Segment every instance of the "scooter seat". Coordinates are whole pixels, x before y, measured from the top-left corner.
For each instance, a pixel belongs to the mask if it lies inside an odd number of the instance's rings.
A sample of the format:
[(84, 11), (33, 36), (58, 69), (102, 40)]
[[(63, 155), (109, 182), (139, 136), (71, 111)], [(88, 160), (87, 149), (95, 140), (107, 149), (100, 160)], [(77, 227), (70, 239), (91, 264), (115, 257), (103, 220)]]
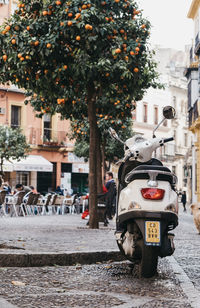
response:
[(170, 169), (166, 167), (158, 165), (139, 165), (141, 166), (136, 166), (138, 167), (134, 168), (135, 172), (137, 170), (157, 170), (166, 172), (170, 172), (171, 173)]
[[(148, 169), (149, 170), (158, 171), (158, 175), (157, 175), (156, 179), (162, 181), (168, 181), (172, 186), (175, 184), (174, 181), (174, 176), (171, 172), (169, 168), (163, 166), (151, 165), (142, 165), (133, 169), (133, 171), (144, 171), (142, 172), (130, 174), (129, 179), (129, 183), (134, 180), (139, 179), (149, 179)], [(167, 174), (159, 173), (159, 171), (165, 172), (169, 173)], [(143, 172), (146, 171), (148, 172)]]

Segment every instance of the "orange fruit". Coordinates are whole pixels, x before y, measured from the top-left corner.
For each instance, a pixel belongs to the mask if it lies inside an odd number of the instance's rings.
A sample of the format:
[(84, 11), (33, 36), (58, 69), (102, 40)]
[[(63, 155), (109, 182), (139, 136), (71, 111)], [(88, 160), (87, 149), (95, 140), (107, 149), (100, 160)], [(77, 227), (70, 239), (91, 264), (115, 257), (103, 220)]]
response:
[(14, 44), (16, 44), (16, 40), (14, 39), (12, 39), (11, 43)]
[(27, 26), (26, 30), (27, 28), (28, 32), (30, 30), (30, 26)]
[(85, 26), (86, 31), (87, 30), (92, 30), (93, 28), (91, 25), (87, 24)]
[(20, 52), (18, 55), (18, 58), (21, 58), (22, 56), (22, 54)]
[(137, 52), (139, 52), (140, 48), (138, 47), (136, 47), (135, 50)]
[(121, 1), (119, 0), (115, 0), (116, 3), (119, 3)]
[(68, 13), (68, 17), (72, 17), (74, 15), (72, 13)]
[(100, 5), (105, 6), (106, 4), (106, 2), (104, 1), (100, 3), (102, 4)]
[(48, 15), (48, 11), (43, 11), (42, 14), (44, 16)]
[(120, 32), (122, 34), (125, 32), (124, 29), (121, 29)]
[(35, 41), (34, 45), (37, 46), (39, 45), (39, 41)]
[(64, 22), (60, 22), (60, 26), (64, 26)]
[(51, 48), (52, 45), (49, 43), (45, 46), (48, 48)]
[(48, 72), (48, 70), (46, 68), (44, 71), (44, 74), (47, 74)]
[(138, 73), (139, 69), (136, 67), (135, 69), (134, 67), (134, 72), (137, 73)]
[(56, 5), (61, 5), (61, 1), (56, 1)]
[(24, 57), (22, 57), (21, 56), (20, 61), (24, 61)]
[(27, 61), (30, 57), (28, 55), (25, 56), (25, 57)]
[(9, 31), (11, 27), (8, 25), (5, 27), (6, 32), (7, 31)]
[(135, 53), (132, 51), (130, 51), (130, 55), (134, 55)]
[(140, 27), (143, 29), (147, 28), (146, 27), (146, 25), (144, 24)]
[(108, 73), (107, 72), (105, 76), (108, 77), (109, 77), (110, 74)]
[(66, 70), (68, 67), (69, 66), (65, 65), (62, 67)]
[(5, 62), (7, 59), (7, 55), (3, 55), (2, 57)]
[(81, 37), (80, 36), (76, 36), (76, 40), (79, 41), (80, 41)]
[(77, 19), (81, 17), (81, 14), (79, 13), (77, 13), (75, 17), (75, 19)]
[(19, 82), (19, 79), (17, 78), (14, 80), (17, 82)]
[(72, 21), (68, 21), (67, 25), (68, 23), (68, 26), (70, 26), (72, 25)]
[(87, 7), (88, 6), (84, 4), (83, 6), (82, 4), (82, 9), (86, 9)]
[(118, 47), (115, 51), (115, 53), (119, 54), (120, 52), (121, 54), (121, 49), (119, 48)]

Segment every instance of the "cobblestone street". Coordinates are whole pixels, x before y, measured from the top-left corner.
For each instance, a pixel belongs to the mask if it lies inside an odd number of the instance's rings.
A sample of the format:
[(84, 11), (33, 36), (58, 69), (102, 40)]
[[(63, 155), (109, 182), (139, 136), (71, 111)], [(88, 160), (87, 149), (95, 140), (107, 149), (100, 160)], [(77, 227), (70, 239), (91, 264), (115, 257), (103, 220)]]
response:
[[(0, 277), (1, 281), (0, 296), (16, 307), (24, 308), (55, 307), (116, 307), (123, 308), (146, 307), (198, 307), (197, 301), (199, 297), (200, 287), (199, 261), (200, 249), (199, 236), (193, 222), (193, 217), (189, 210), (185, 214), (180, 207), (179, 227), (175, 230), (175, 242), (176, 248), (174, 257), (159, 259), (158, 275), (150, 279), (138, 279), (137, 265), (133, 269), (128, 261), (116, 262), (112, 260), (89, 265), (74, 264), (74, 266), (30, 267), (28, 268), (12, 267), (0, 269)], [(64, 216), (53, 216), (2, 219), (2, 241), (7, 248), (1, 249), (0, 253), (6, 252), (11, 254), (16, 252), (22, 254), (40, 252), (50, 253), (55, 252), (84, 252), (118, 250), (114, 237), (114, 222), (110, 222), (109, 228), (105, 228), (100, 224), (100, 230), (89, 230), (86, 226), (86, 222), (77, 215), (66, 215)], [(8, 308), (3, 304), (2, 308)]]
[[(1, 269), (0, 274), (1, 283), (0, 294), (13, 304), (21, 308), (27, 308), (46, 307), (50, 308), (57, 307), (100, 307), (117, 307), (121, 308), (142, 307), (172, 307), (174, 308), (191, 307), (179, 284), (178, 280), (172, 271), (169, 263), (165, 260), (161, 260), (159, 264), (159, 275), (155, 278), (149, 279), (138, 279), (135, 271), (131, 271), (128, 262), (102, 264), (66, 267), (27, 268), (7, 268)], [(10, 281), (19, 281), (25, 284), (22, 286), (14, 286)]]

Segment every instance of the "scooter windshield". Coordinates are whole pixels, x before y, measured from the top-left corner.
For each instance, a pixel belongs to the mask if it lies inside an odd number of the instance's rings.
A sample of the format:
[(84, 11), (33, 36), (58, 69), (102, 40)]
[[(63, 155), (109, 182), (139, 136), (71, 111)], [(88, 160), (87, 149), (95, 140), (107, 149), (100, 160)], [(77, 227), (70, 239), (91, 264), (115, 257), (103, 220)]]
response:
[(144, 142), (146, 139), (140, 135), (135, 135), (134, 137), (130, 138), (126, 141), (126, 145), (130, 148), (133, 146), (135, 145), (133, 144), (138, 144)]

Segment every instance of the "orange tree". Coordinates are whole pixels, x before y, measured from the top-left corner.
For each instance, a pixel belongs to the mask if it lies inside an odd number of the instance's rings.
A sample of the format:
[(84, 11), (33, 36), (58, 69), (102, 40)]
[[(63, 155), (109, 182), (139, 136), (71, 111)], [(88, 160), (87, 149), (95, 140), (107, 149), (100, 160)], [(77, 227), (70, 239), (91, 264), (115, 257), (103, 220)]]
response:
[(103, 117), (109, 125), (114, 123), (123, 126), (123, 119), (131, 116), (131, 103), (133, 99), (137, 100), (141, 99), (146, 89), (152, 86), (157, 87), (155, 65), (147, 43), (149, 35), (150, 24), (142, 15), (134, 1), (124, 0), (71, 0), (67, 1), (59, 0), (21, 0), (11, 19), (5, 22), (0, 31), (0, 65), (1, 69), (0, 82), (5, 83), (9, 81), (26, 90), (27, 100), (41, 116), (45, 113), (60, 113), (64, 118), (73, 120), (88, 117), (90, 128), (90, 148), (89, 152), (90, 162), (89, 184), (90, 198), (90, 228), (98, 228), (97, 213), (97, 199), (96, 152), (99, 147), (98, 136), (98, 124)]
[[(97, 189), (99, 193), (102, 192), (102, 179), (105, 172), (109, 170), (112, 162), (115, 162), (122, 158), (124, 154), (124, 145), (116, 140), (112, 140), (108, 132), (109, 125), (116, 130), (120, 138), (124, 141), (129, 138), (133, 136), (132, 119), (128, 117), (123, 119), (123, 125), (121, 125), (121, 121), (111, 121), (114, 123), (111, 123), (103, 118), (98, 120), (98, 129), (100, 145), (100, 156), (99, 160), (100, 160), (99, 166), (99, 170), (97, 180)], [(72, 134), (69, 134), (71, 138), (76, 140), (74, 149), (74, 153), (79, 157), (84, 157), (87, 161), (89, 158), (89, 123), (85, 118), (85, 121), (81, 120), (75, 120), (71, 122), (72, 128)]]

